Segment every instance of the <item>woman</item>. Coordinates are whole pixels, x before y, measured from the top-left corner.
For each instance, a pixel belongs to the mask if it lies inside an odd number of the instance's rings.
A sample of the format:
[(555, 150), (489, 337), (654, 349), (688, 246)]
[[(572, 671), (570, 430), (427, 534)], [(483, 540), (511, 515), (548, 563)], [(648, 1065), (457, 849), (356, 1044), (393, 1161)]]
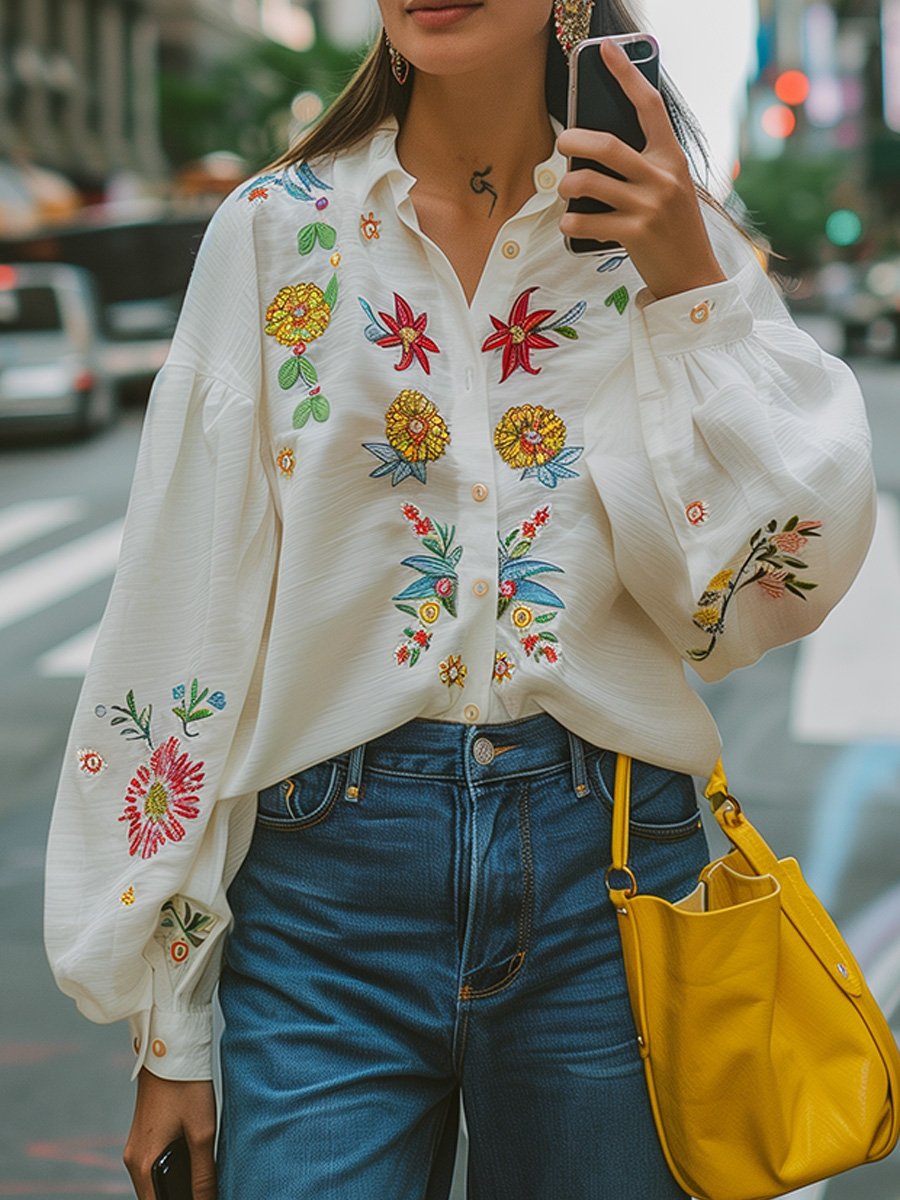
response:
[[(685, 660), (711, 681), (816, 627), (850, 584), (870, 539), (874, 503), (867, 428), (853, 375), (792, 325), (746, 236), (694, 185), (685, 152), (698, 146), (675, 94), (662, 101), (619, 50), (603, 54), (637, 107), (648, 145), (641, 154), (592, 131), (557, 132), (550, 116), (566, 50), (589, 30), (591, 0), (379, 0), (386, 33), (345, 95), (302, 146), (224, 202), (205, 236), (170, 357), (156, 383), (142, 443), (119, 571), (75, 721), (50, 840), (47, 937), (56, 978), (92, 1020), (132, 1019), (138, 1093), (126, 1158), (140, 1200), (150, 1199), (149, 1165), (172, 1137), (187, 1134), (196, 1197), (408, 1198), (446, 1195), (461, 1091), (469, 1123), (471, 1197), (681, 1197), (660, 1153), (644, 1089), (613, 916), (604, 891), (615, 750), (635, 756), (634, 865), (644, 888), (673, 899), (689, 890), (707, 853), (690, 775), (709, 772), (720, 747), (710, 716), (683, 677)], [(219, 1163), (214, 1167), (210, 1003), (217, 980), (225, 1022)], [(562, 235), (620, 241), (627, 252), (609, 259), (571, 257)], [(635, 28), (620, 0), (598, 0), (591, 29), (605, 33)], [(624, 178), (566, 171), (565, 155), (604, 161)], [(606, 199), (613, 213), (566, 216), (567, 197)]]

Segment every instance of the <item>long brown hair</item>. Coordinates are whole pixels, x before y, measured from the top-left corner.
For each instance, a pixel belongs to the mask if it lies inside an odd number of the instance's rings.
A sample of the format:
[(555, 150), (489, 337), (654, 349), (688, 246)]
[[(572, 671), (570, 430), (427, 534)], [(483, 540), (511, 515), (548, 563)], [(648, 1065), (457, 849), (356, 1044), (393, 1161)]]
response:
[[(385, 36), (380, 35), (353, 76), (319, 122), (266, 168), (273, 170), (342, 153), (367, 138), (390, 117), (402, 123), (408, 107), (411, 87), (399, 85), (393, 75)], [(730, 190), (712, 166), (707, 142), (697, 119), (677, 88), (663, 69), (661, 73), (661, 91), (674, 132), (686, 154), (699, 195), (753, 241), (762, 241), (750, 227), (746, 212), (732, 191), (727, 208), (709, 190), (712, 181), (726, 194)], [(548, 111), (562, 123), (566, 123), (567, 61), (555, 37), (549, 38), (545, 89)], [(591, 36), (640, 32), (640, 28), (628, 6), (627, 0), (596, 0), (591, 21)]]

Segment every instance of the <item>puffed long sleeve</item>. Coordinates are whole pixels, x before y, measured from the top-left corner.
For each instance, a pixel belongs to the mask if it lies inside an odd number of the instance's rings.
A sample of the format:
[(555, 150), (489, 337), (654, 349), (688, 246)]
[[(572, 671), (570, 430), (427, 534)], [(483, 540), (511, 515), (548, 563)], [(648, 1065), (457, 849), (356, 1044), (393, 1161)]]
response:
[(175, 1079), (208, 1078), (211, 1073), (211, 1000), (229, 914), (224, 892), (250, 840), (254, 806), (229, 789), (236, 730), (257, 705), (257, 676), (266, 634), (279, 537), (260, 431), (258, 322), (252, 235), (242, 212), (230, 207), (215, 217), (199, 253), (170, 358), (155, 381), (141, 442), (118, 570), (73, 722), (54, 811), (48, 849), (45, 932), (49, 959), (58, 984), (94, 1022), (131, 1018), (138, 1067)]
[[(875, 498), (868, 427), (859, 387), (848, 365), (827, 354), (794, 324), (749, 244), (719, 216), (709, 217), (713, 243), (728, 280), (657, 301), (646, 291), (638, 296), (631, 318), (633, 356), (605, 380), (587, 415), (588, 462), (611, 523), (616, 567), (625, 588), (681, 655), (708, 681), (757, 660), (767, 649), (798, 639), (816, 628), (849, 587), (865, 556), (874, 526)], [(615, 395), (635, 396), (637, 415), (616, 411)]]

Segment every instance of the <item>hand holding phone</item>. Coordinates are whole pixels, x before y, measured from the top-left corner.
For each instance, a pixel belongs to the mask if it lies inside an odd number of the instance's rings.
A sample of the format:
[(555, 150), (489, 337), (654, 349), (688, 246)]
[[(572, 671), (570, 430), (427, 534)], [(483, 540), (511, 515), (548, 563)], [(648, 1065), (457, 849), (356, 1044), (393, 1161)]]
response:
[[(635, 33), (585, 40), (576, 46), (571, 54), (568, 127), (611, 133), (639, 153), (645, 148), (646, 138), (635, 107), (603, 59), (601, 49), (604, 42), (613, 41), (622, 47), (636, 67), (655, 87), (659, 87), (659, 45), (651, 34)], [(601, 242), (589, 239), (566, 237), (566, 244), (571, 253), (607, 255), (622, 251), (622, 245), (615, 241)], [(582, 196), (570, 199), (567, 212), (600, 213), (614, 211), (611, 205), (591, 197)], [(624, 178), (614, 170), (595, 160), (575, 157), (570, 160), (570, 170), (590, 169), (618, 180)]]
[(151, 1168), (151, 1179), (156, 1200), (193, 1200), (190, 1155), (186, 1139), (181, 1136), (170, 1143), (154, 1162)]

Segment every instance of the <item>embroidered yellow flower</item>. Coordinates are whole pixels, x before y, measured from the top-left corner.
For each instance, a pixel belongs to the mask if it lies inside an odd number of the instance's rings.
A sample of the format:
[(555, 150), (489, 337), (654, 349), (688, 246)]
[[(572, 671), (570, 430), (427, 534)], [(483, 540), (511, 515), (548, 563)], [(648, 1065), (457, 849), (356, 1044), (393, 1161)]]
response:
[(714, 606), (706, 606), (697, 610), (693, 616), (693, 621), (695, 625), (707, 632), (718, 632), (721, 619), (721, 614), (719, 608)]
[(461, 656), (450, 655), (447, 660), (440, 662), (440, 681), (450, 688), (455, 685), (463, 689), (468, 668), (462, 661)]
[(706, 593), (715, 592), (721, 592), (726, 588), (733, 578), (734, 572), (729, 569), (724, 569), (716, 574), (709, 582), (706, 589)]
[(512, 623), (517, 629), (522, 630), (526, 629), (532, 624), (534, 617), (532, 610), (526, 605), (521, 604), (512, 609), (511, 618)]
[(494, 444), (503, 461), (513, 469), (540, 466), (554, 458), (565, 445), (566, 437), (566, 425), (554, 410), (540, 406), (524, 405), (510, 408), (501, 419), (494, 432)]
[(325, 331), (331, 319), (331, 309), (321, 289), (313, 283), (303, 283), (282, 288), (267, 309), (265, 332), (284, 346), (297, 346), (301, 343), (308, 343), (320, 337)]
[(493, 673), (493, 680), (501, 685), (510, 679), (515, 668), (514, 662), (510, 660), (507, 652), (498, 650), (495, 654), (495, 661)]
[(381, 220), (375, 217), (375, 213), (371, 211), (367, 214), (361, 214), (360, 219), (360, 230), (363, 236), (367, 240), (378, 240), (380, 236), (380, 232)]
[(436, 601), (425, 601), (419, 608), (419, 616), (423, 623), (430, 625), (437, 621), (441, 612), (441, 607)]
[(296, 462), (294, 451), (290, 447), (285, 447), (280, 450), (276, 457), (276, 464), (282, 475), (288, 478), (292, 477), (295, 468)]
[(129, 887), (121, 894), (120, 899), (121, 904), (127, 907), (133, 905), (136, 897), (135, 890), (133, 885), (129, 885)]
[(450, 439), (450, 433), (435, 404), (420, 392), (407, 388), (399, 394), (387, 410), (385, 416), (386, 435), (390, 446), (407, 461), (417, 463), (433, 461), (442, 456)]

